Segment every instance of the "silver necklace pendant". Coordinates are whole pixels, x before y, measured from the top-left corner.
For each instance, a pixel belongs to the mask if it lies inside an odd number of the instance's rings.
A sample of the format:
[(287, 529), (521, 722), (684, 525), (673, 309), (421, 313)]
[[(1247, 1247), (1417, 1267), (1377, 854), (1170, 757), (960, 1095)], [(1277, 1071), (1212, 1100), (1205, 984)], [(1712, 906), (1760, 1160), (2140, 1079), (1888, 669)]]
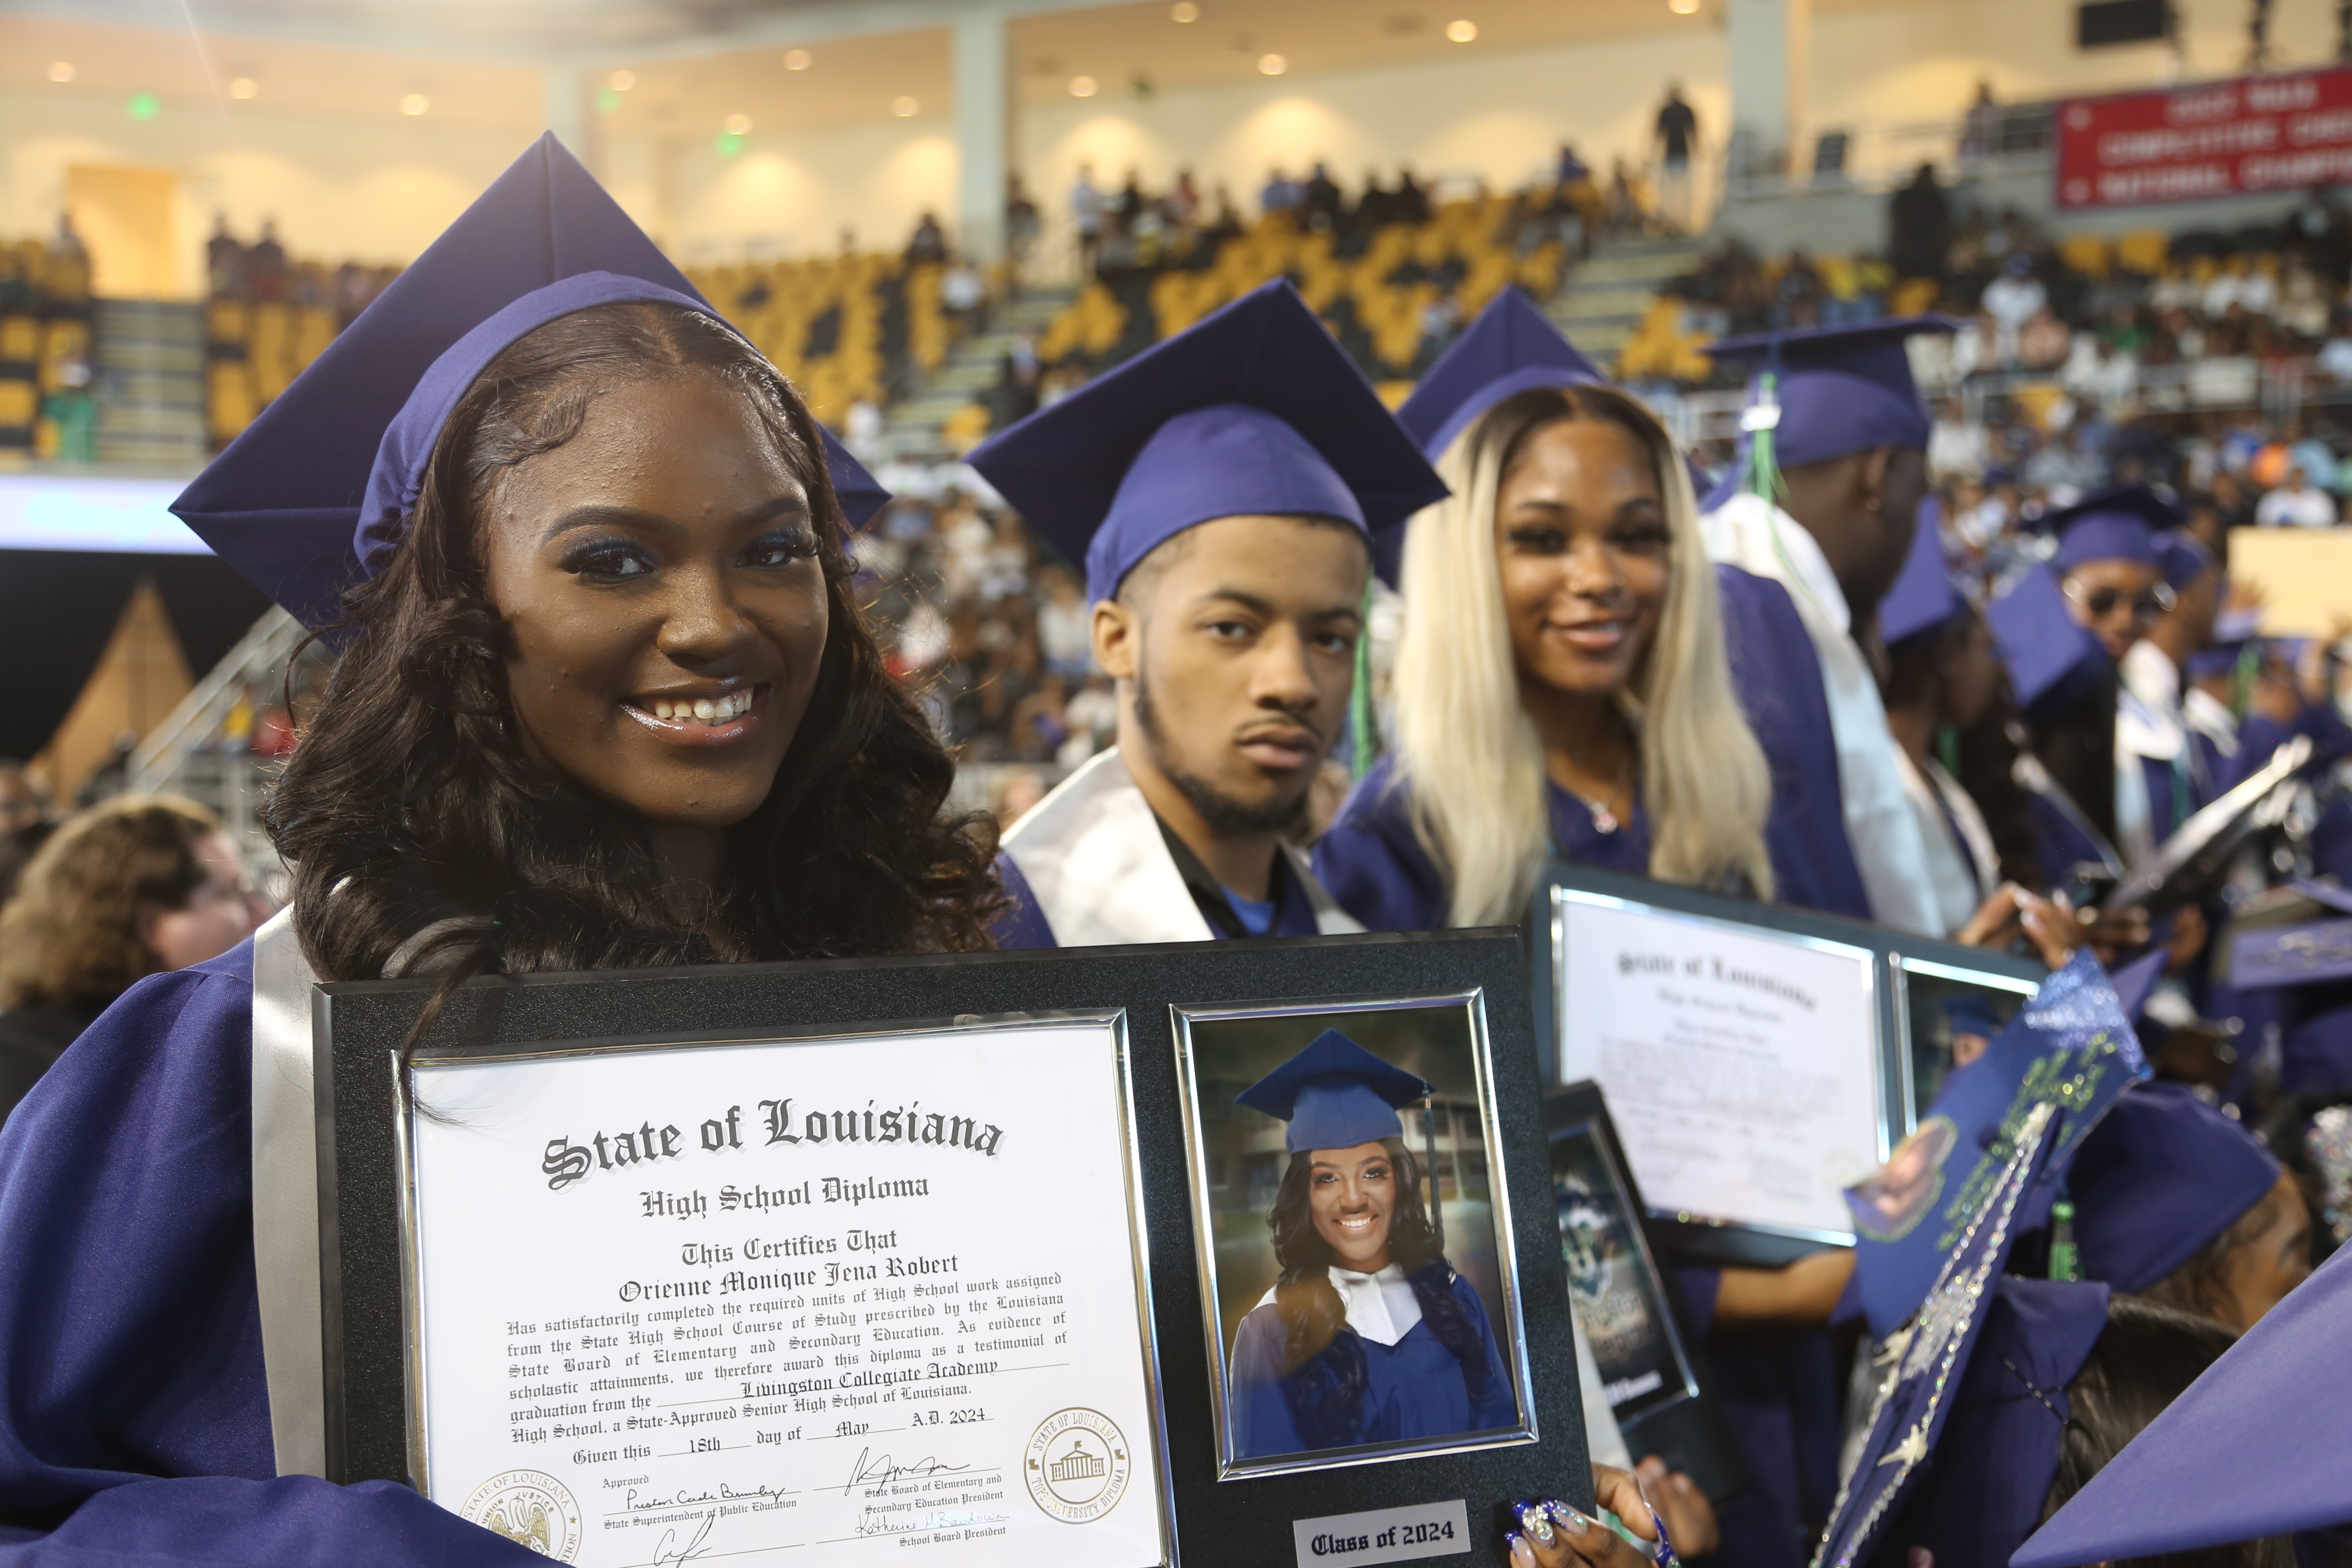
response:
[(1588, 803), (1591, 810), (1592, 824), (1596, 831), (1604, 835), (1612, 834), (1617, 831), (1619, 825), (1617, 818), (1606, 804)]

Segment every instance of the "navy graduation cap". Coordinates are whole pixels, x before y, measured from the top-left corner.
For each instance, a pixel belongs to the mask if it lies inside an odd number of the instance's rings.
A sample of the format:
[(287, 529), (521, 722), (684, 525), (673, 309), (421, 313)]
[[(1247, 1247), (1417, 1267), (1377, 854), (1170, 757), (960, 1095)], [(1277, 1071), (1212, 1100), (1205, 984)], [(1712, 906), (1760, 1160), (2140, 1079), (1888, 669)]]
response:
[[(535, 142), (180, 495), (171, 509), (205, 542), (304, 623), (315, 629), (338, 618), (343, 591), (382, 569), (398, 544), (429, 458), (449, 413), (491, 358), (545, 322), (592, 306), (629, 300), (673, 304), (725, 321), (551, 133)], [(826, 431), (824, 456), (848, 524), (858, 527), (888, 496)]]
[(2175, 529), (2162, 535), (2158, 542), (2160, 567), (2167, 584), (2177, 592), (2186, 589), (2215, 563), (2211, 553), (2184, 530)]
[(1327, 1029), (1309, 1045), (1238, 1096), (1236, 1101), (1286, 1122), (1286, 1149), (1293, 1153), (1314, 1149), (1344, 1149), (1403, 1135), (1398, 1110), (1431, 1093), (1431, 1086), (1422, 1078), (1391, 1065), (1335, 1029)]
[(1740, 460), (1706, 504), (1717, 507), (1744, 486), (1764, 494), (1777, 489), (1779, 469), (1885, 447), (1925, 450), (1932, 426), (1911, 369), (1906, 342), (1916, 334), (1952, 332), (1959, 323), (1940, 314), (1922, 314), (1859, 323), (1764, 332), (1719, 340), (1701, 351), (1717, 361), (1755, 363), (1740, 444)]
[(2139, 1293), (2155, 1286), (2221, 1234), (2270, 1193), (2283, 1169), (2259, 1139), (2180, 1083), (2141, 1083), (2121, 1097), (2083, 1143), (2067, 1182), (2074, 1211), (2073, 1229), (2083, 1274), (2126, 1292)]
[(2067, 710), (2109, 665), (2105, 650), (2093, 635), (2074, 621), (2055, 575), (2043, 566), (2029, 570), (1984, 612), (2020, 710), (2037, 721)]
[(1580, 384), (1606, 384), (1607, 377), (1559, 331), (1523, 291), (1512, 285), (1499, 293), (1438, 359), (1397, 411), (1396, 417), (1429, 458), (1435, 460), (1479, 417), (1507, 398), (1525, 391)]
[(982, 443), (967, 459), (1024, 518), (1070, 559), (1085, 561), (1090, 599), (1112, 598), (1128, 573), (1159, 544), (1192, 527), (1226, 517), (1264, 514), (1325, 516), (1374, 534), (1443, 498), (1448, 491), (1360, 371), (1288, 282), (1278, 280), (1262, 286)]
[(1889, 647), (1908, 637), (1933, 631), (1959, 613), (1966, 604), (1952, 582), (1945, 562), (1939, 524), (1934, 510), (1923, 503), (1909, 552), (1897, 577), (1880, 604), (1878, 614), (1880, 635)]
[(2186, 521), (2176, 507), (2146, 484), (2114, 486), (2084, 497), (2072, 505), (2044, 517), (2041, 524), (2059, 541), (2053, 563), (2061, 573), (2091, 560), (2117, 559), (2160, 567), (2166, 561), (2161, 538)]
[(2249, 1330), (2011, 1557), (2011, 1568), (2062, 1568), (2158, 1558), (2201, 1548), (2352, 1524), (2352, 1247), (2340, 1249)]

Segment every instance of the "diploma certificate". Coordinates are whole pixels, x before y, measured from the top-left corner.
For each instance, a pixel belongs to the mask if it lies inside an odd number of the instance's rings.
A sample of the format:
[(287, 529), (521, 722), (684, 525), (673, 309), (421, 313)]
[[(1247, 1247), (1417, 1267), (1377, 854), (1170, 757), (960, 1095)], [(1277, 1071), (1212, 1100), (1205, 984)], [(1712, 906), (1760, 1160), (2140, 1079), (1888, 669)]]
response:
[(789, 1040), (603, 1047), (417, 1061), (405, 1131), (412, 1473), (435, 1501), (560, 1560), (606, 1568), (769, 1562), (828, 1565), (905, 1561), (904, 1547), (975, 1568), (1135, 1568), (1171, 1557), (1123, 1019), (1106, 1014)]
[(1820, 1240), (1851, 1240), (1853, 1223), (1841, 1189), (1870, 1173), (1885, 1156), (1874, 950), (1558, 888), (1552, 900), (1559, 1080), (1595, 1079), (1605, 1092), (1632, 1172), (1651, 1211)]

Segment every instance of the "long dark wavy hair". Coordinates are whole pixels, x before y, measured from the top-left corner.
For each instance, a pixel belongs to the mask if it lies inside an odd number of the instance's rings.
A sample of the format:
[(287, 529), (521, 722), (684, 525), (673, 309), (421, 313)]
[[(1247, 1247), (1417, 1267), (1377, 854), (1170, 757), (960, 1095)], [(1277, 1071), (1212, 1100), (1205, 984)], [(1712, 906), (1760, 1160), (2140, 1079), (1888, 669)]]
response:
[[(404, 968), (464, 975), (987, 948), (986, 922), (1002, 899), (992, 879), (993, 830), (982, 818), (943, 816), (954, 765), (914, 703), (888, 675), (870, 626), (848, 593), (844, 521), (812, 416), (781, 375), (744, 341), (708, 318), (677, 306), (627, 302), (588, 309), (542, 326), (499, 354), (457, 405), (431, 458), (404, 541), (382, 574), (349, 593), (337, 631), (348, 646), (274, 795), (268, 825), (294, 873), (297, 932), (322, 980), (376, 978), (404, 942)], [(745, 400), (807, 495), (817, 524), (830, 621), (812, 700), (764, 804), (725, 834), (729, 879), (691, 919), (673, 910), (643, 821), (528, 752), (511, 718), (509, 633), (488, 593), (478, 518), (494, 481), (516, 464), (572, 440), (602, 392), (634, 378), (709, 375)], [(440, 939), (426, 965), (415, 963), (415, 937), (429, 929)]]
[[(1276, 1288), (1276, 1305), (1286, 1333), (1282, 1394), (1308, 1448), (1348, 1447), (1363, 1442), (1362, 1406), (1369, 1375), (1363, 1341), (1347, 1323), (1344, 1302), (1328, 1273), (1339, 1260), (1313, 1224), (1309, 1194), (1312, 1152), (1303, 1150), (1291, 1156), (1268, 1221), (1281, 1273)], [(1442, 1253), (1423, 1199), (1421, 1168), (1400, 1139), (1381, 1140), (1392, 1165), (1394, 1194), (1389, 1234), (1390, 1257), (1403, 1269), (1430, 1331), (1459, 1361), (1466, 1392), (1473, 1405), (1486, 1397), (1491, 1375), (1486, 1348), (1453, 1289), (1455, 1273)]]

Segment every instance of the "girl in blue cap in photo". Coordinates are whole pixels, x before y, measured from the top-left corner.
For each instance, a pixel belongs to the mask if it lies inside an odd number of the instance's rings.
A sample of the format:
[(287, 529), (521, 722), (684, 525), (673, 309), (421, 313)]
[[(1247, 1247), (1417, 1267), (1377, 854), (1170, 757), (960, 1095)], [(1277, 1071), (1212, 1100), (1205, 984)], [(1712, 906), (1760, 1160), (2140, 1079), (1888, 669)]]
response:
[(1243, 1321), (1232, 1349), (1227, 1415), (1235, 1460), (1450, 1436), (1517, 1426), (1517, 1402), (1477, 1292), (1444, 1258), (1424, 1206), (1419, 1166), (1405, 1147), (1399, 1110), (1431, 1092), (1426, 1080), (1391, 1066), (1336, 1030), (1329, 1030), (1239, 1096), (1239, 1102), (1286, 1122), (1289, 1158), (1268, 1223), (1282, 1276)]
[(328, 1485), (310, 1012), (313, 982), (560, 970), (982, 948), (993, 898), (987, 838), (940, 815), (954, 771), (918, 709), (892, 680), (848, 588), (844, 536), (884, 499), (761, 355), (722, 321), (551, 137), (520, 160), (183, 494), (174, 510), (216, 550), (344, 652), (273, 802), (271, 828), (296, 871), (292, 908), (226, 957), (136, 985), (70, 1048), (0, 1131), (0, 1555), (145, 1563), (529, 1563), (536, 1555), (395, 1484)]

